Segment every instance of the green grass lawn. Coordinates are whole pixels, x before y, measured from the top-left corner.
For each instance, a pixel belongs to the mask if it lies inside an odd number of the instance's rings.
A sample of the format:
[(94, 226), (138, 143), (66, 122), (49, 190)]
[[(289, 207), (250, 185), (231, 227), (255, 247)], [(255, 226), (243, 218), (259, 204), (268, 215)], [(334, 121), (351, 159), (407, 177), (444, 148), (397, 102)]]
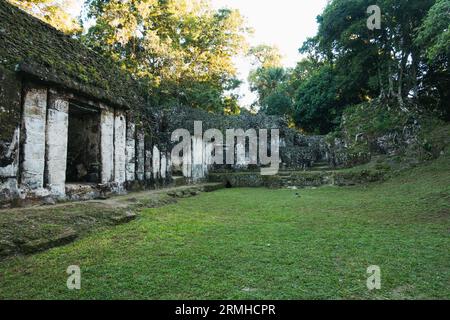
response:
[[(138, 219), (128, 224), (100, 231), (72, 244), (28, 257), (16, 257), (0, 262), (0, 298), (67, 299), (292, 299), (393, 299), (450, 298), (450, 162), (446, 156), (437, 161), (411, 170), (388, 182), (362, 187), (329, 187), (302, 190), (226, 189), (183, 200), (176, 204), (143, 211)], [(369, 292), (366, 286), (366, 268), (371, 265), (380, 265), (382, 274), (382, 290)], [(82, 274), (82, 288), (78, 291), (69, 291), (66, 286), (66, 270), (69, 265), (80, 265)]]

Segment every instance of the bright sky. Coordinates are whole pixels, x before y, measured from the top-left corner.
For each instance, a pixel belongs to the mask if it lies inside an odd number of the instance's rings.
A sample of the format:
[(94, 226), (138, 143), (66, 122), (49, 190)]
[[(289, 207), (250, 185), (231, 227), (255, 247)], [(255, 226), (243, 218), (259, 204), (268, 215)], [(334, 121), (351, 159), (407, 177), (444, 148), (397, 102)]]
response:
[[(276, 45), (280, 50), (284, 59), (284, 65), (287, 67), (293, 67), (301, 58), (298, 50), (303, 42), (310, 36), (314, 36), (317, 30), (316, 18), (322, 11), (328, 0), (221, 0), (210, 0), (215, 8), (227, 7), (239, 9), (241, 13), (247, 20), (248, 25), (254, 29), (254, 34), (249, 40), (251, 46), (261, 44)], [(242, 57), (238, 57), (235, 61), (239, 74), (240, 79), (246, 81), (251, 65), (249, 59)], [(243, 106), (249, 106), (256, 98), (250, 91), (247, 83), (244, 83), (239, 92), (242, 97), (241, 102)], [(78, 13), (84, 0), (77, 0), (78, 8), (73, 11)]]
[[(241, 13), (247, 20), (249, 26), (254, 29), (254, 35), (249, 39), (250, 45), (254, 46), (260, 44), (276, 45), (280, 50), (284, 59), (284, 65), (287, 67), (294, 67), (301, 57), (298, 51), (302, 44), (307, 38), (315, 35), (317, 30), (316, 18), (324, 9), (328, 0), (221, 0), (211, 0), (213, 4), (216, 8), (224, 7), (235, 8), (239, 9)], [(250, 60), (240, 56), (236, 61), (240, 79), (246, 81), (251, 67)], [(254, 94), (250, 92), (248, 85), (245, 82), (239, 92), (242, 97), (240, 102), (245, 106), (249, 106), (256, 98)]]

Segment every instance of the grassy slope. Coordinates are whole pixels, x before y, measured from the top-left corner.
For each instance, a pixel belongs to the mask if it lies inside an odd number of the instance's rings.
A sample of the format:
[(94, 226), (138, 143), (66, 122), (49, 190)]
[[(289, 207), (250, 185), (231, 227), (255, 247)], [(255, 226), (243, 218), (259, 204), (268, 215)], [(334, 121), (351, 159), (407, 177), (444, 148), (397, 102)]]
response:
[[(450, 298), (450, 157), (447, 155), (432, 163), (415, 168), (386, 183), (360, 187), (339, 188), (333, 187), (299, 190), (229, 189), (182, 200), (177, 204), (145, 211), (139, 219), (129, 224), (102, 231), (65, 247), (57, 248), (33, 256), (12, 258), (0, 263), (0, 298), (85, 298), (216, 299), (266, 298), (270, 299), (325, 298)], [(370, 293), (366, 287), (366, 268), (370, 265), (380, 265), (382, 273), (382, 290)], [(82, 272), (82, 290), (73, 292), (66, 288), (66, 267), (75, 264), (80, 265)]]

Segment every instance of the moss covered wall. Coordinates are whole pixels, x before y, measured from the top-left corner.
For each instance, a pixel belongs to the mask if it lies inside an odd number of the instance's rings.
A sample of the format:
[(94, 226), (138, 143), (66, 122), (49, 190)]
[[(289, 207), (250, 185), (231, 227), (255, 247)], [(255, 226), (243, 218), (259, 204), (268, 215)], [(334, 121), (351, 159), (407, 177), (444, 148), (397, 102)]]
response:
[(13, 161), (12, 155), (9, 151), (12, 143), (15, 130), (20, 125), (21, 109), (21, 82), (16, 74), (5, 69), (0, 66), (0, 143), (0, 167), (4, 167), (11, 164)]
[(146, 148), (151, 147), (148, 145), (156, 145), (164, 151), (171, 151), (174, 144), (170, 141), (171, 137), (171, 133), (177, 129), (187, 129), (193, 136), (194, 132), (194, 121), (202, 121), (203, 132), (212, 128), (220, 130), (225, 135), (226, 129), (241, 129), (245, 130), (252, 129), (279, 129), (281, 142), (280, 151), (280, 155), (282, 162), (286, 167), (293, 168), (303, 168), (308, 167), (317, 162), (325, 160), (327, 152), (326, 145), (323, 137), (319, 136), (305, 136), (298, 131), (289, 127), (287, 120), (281, 117), (269, 116), (262, 114), (255, 115), (245, 111), (240, 115), (233, 116), (210, 113), (203, 110), (180, 106), (162, 110), (155, 107), (146, 112), (148, 116), (141, 126), (146, 133)]

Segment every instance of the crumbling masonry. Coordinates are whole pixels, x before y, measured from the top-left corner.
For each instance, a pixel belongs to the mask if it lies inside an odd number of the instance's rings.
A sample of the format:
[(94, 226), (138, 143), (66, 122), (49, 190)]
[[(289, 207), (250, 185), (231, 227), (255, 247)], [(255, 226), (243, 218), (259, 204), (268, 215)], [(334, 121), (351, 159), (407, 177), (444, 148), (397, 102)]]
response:
[[(169, 155), (171, 144), (169, 137), (172, 130), (179, 128), (190, 128), (195, 120), (204, 121), (204, 128), (217, 128), (222, 131), (231, 128), (279, 128), (281, 132), (281, 149), (282, 165), (291, 168), (303, 168), (324, 157), (323, 142), (320, 138), (308, 138), (290, 129), (282, 120), (263, 116), (243, 115), (239, 117), (225, 117), (187, 108), (178, 107), (170, 110), (161, 111), (155, 108), (155, 121), (150, 124), (140, 120), (138, 112), (146, 103), (145, 96), (137, 82), (111, 62), (64, 34), (1, 0), (0, 7), (0, 206), (19, 200), (30, 200), (48, 197), (73, 200), (81, 200), (100, 196), (113, 192), (119, 193), (131, 188), (153, 187), (170, 183), (173, 170)], [(203, 165), (199, 167), (192, 166), (187, 177), (191, 180), (202, 180), (210, 169)], [(162, 120), (167, 123), (165, 130), (160, 130)], [(206, 155), (195, 154), (193, 156), (208, 160)]]

